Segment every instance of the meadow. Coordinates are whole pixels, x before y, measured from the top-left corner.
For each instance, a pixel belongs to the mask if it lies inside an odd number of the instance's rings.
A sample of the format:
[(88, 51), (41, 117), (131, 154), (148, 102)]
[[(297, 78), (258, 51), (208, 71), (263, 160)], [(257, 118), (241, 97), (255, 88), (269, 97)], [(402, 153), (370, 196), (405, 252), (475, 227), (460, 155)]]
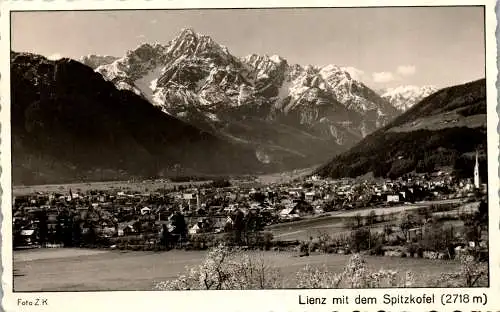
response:
[[(174, 279), (180, 274), (185, 272), (187, 267), (199, 265), (206, 255), (206, 251), (191, 251), (173, 250), (166, 252), (139, 252), (107, 251), (72, 249), (55, 249), (45, 250), (34, 249), (14, 252), (14, 291), (18, 292), (35, 291), (76, 291), (151, 290), (155, 282)], [(308, 257), (298, 257), (298, 253), (265, 251), (262, 254), (266, 263), (280, 271), (285, 278), (283, 287), (288, 288), (295, 288), (297, 282), (295, 274), (307, 264), (320, 267), (326, 265), (329, 271), (336, 272), (342, 272), (350, 256), (335, 254), (312, 254)], [(396, 270), (401, 274), (408, 270), (415, 272), (415, 286), (425, 286), (430, 277), (437, 276), (443, 272), (453, 272), (459, 270), (459, 262), (453, 261), (390, 257), (365, 256), (368, 266), (374, 269), (387, 269)]]

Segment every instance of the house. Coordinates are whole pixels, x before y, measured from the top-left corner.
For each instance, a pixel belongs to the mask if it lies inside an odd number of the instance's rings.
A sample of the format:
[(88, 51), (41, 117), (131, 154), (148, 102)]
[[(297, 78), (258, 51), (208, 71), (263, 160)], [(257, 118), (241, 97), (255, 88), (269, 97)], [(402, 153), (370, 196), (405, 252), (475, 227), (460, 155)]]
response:
[(290, 207), (286, 208), (282, 210), (281, 210), (279, 214), (281, 218), (287, 218), (292, 212), (294, 208), (295, 207)]
[(36, 238), (36, 234), (34, 229), (24, 229), (26, 230), (22, 230), (20, 234), (21, 236), (22, 244), (25, 245), (31, 245), (34, 243), (35, 243)]
[(131, 224), (128, 225), (124, 227), (124, 228), (120, 230), (119, 228), (118, 232), (118, 235), (121, 236), (134, 234), (136, 232), (134, 228)]
[(227, 216), (226, 220), (225, 221), (225, 226), (229, 226), (228, 225), (232, 226), (234, 223), (233, 218), (232, 220), (231, 216)]
[(314, 212), (314, 208), (309, 202), (300, 200), (302, 201), (297, 201), (294, 207), (293, 213), (301, 215), (309, 214)]
[(201, 228), (197, 222), (196, 224), (194, 224), (190, 229), (189, 227), (188, 233), (191, 234), (196, 234), (200, 232), (201, 232)]
[(396, 203), (400, 201), (400, 195), (398, 194), (387, 194), (386, 201), (388, 203)]
[(315, 192), (306, 192), (305, 195), (305, 200), (311, 202), (313, 201), (315, 196)]
[(412, 241), (410, 240), (421, 238), (423, 234), (422, 228), (418, 227), (419, 228), (412, 228), (408, 230), (407, 239), (408, 241)]
[[(116, 229), (114, 227), (110, 226), (106, 226), (102, 228), (102, 233), (104, 237), (111, 237), (116, 233)], [(123, 235), (123, 230), (122, 233)]]
[(280, 218), (284, 220), (293, 220), (299, 218), (300, 218), (300, 216), (296, 211), (296, 207), (288, 207), (290, 208), (286, 208), (280, 211)]

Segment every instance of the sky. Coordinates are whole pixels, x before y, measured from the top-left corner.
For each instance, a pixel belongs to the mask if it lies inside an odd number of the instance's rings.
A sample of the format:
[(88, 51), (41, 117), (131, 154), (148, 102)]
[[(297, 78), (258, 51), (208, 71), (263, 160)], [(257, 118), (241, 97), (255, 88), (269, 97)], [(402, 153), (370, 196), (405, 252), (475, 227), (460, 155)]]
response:
[(121, 56), (143, 42), (152, 42), (166, 43), (172, 39), (184, 28), (191, 28), (200, 34), (209, 35), (220, 44), (226, 46), (234, 56), (244, 56), (252, 53), (283, 56), (291, 64), (323, 66), (331, 64), (347, 67), (353, 75), (375, 89), (395, 87), (402, 85), (431, 85), (441, 88), (485, 77), (484, 22), (484, 12), (482, 7), (402, 7), (398, 8), (343, 8), (206, 10), (90, 11), (36, 12), (14, 12), (11, 16), (11, 49), (18, 52), (32, 52), (54, 58), (63, 57), (77, 58), (90, 54)]

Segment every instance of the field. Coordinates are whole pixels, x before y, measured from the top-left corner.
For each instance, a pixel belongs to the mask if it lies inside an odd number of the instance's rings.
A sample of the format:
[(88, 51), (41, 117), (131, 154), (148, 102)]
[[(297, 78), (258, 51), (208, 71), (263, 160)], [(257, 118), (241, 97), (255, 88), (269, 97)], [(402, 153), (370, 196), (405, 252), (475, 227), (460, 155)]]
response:
[[(210, 177), (203, 181), (177, 182), (171, 182), (161, 179), (155, 180), (133, 181), (118, 181), (74, 183), (60, 184), (32, 185), (25, 186), (23, 185), (17, 185), (13, 186), (13, 195), (17, 196), (33, 194), (37, 192), (48, 193), (60, 192), (61, 193), (68, 193), (70, 189), (74, 192), (85, 192), (91, 190), (126, 190), (137, 191), (143, 193), (152, 192), (161, 189), (170, 189), (176, 186), (185, 185), (200, 185), (211, 182)], [(284, 183), (311, 173), (316, 168), (308, 168), (304, 169), (300, 169), (288, 172), (272, 174), (262, 175), (253, 180), (251, 177), (246, 177), (242, 180), (231, 180), (232, 185), (243, 185), (248, 186), (253, 183), (254, 184), (264, 185), (276, 183)]]
[[(185, 267), (200, 264), (206, 253), (202, 251), (184, 251), (174, 250), (166, 252), (131, 252), (64, 249), (41, 249), (14, 251), (14, 291), (86, 291), (109, 290), (151, 290), (155, 281), (172, 279), (185, 271)], [(334, 272), (341, 272), (350, 257), (346, 255), (328, 254), (318, 254), (307, 257), (297, 257), (297, 254), (285, 252), (264, 252), (263, 256), (268, 264), (277, 268), (285, 277), (284, 286), (288, 288), (294, 288), (296, 284), (295, 273), (308, 264), (315, 266), (327, 265), (328, 269)], [(451, 261), (366, 256), (368, 265), (373, 268), (383, 268), (404, 272), (411, 269), (416, 275), (416, 284), (423, 286), (430, 276), (437, 276), (442, 272), (449, 272), (458, 270), (458, 263)]]
[(58, 192), (67, 194), (70, 189), (74, 192), (85, 192), (91, 190), (114, 190), (118, 191), (122, 190), (124, 191), (128, 190), (141, 192), (142, 193), (153, 192), (159, 189), (170, 189), (175, 186), (186, 185), (200, 185), (211, 181), (175, 182), (171, 182), (159, 180), (150, 180), (148, 181), (131, 181), (133, 182), (125, 181), (93, 182), (89, 183), (52, 184), (44, 185), (20, 186), (13, 186), (13, 195), (17, 196), (33, 194), (37, 192), (50, 193)]
[(401, 205), (390, 207), (380, 207), (371, 209), (355, 210), (339, 213), (334, 216), (339, 217), (352, 217), (358, 214), (364, 217), (369, 215), (372, 210), (378, 215), (384, 215), (402, 213), (400, 212), (407, 211), (428, 207), (432, 205), (443, 204), (452, 204), (459, 203), (463, 201), (463, 199), (451, 199), (449, 200), (429, 201), (421, 202), (414, 204)]
[[(348, 211), (332, 212), (323, 217), (315, 218), (308, 218), (298, 221), (276, 224), (266, 228), (273, 233), (274, 238), (282, 240), (308, 240), (311, 236), (316, 237), (321, 233), (326, 233), (332, 235), (350, 234), (350, 230), (343, 225), (346, 218), (351, 218), (358, 214), (364, 217), (368, 216), (372, 210), (378, 215), (400, 214), (402, 212), (427, 207), (433, 204), (443, 204), (460, 203), (462, 199), (447, 200), (422, 202), (416, 204), (400, 205), (392, 207), (382, 207), (370, 209), (365, 209)], [(382, 231), (385, 224), (393, 223), (391, 222), (376, 223), (372, 228), (372, 231)], [(456, 210), (449, 213), (456, 214)]]
[(273, 174), (261, 175), (256, 178), (258, 182), (265, 185), (269, 184), (282, 183), (287, 183), (299, 178), (312, 174), (318, 167), (314, 167), (301, 169), (297, 169), (292, 171), (286, 172), (282, 172)]

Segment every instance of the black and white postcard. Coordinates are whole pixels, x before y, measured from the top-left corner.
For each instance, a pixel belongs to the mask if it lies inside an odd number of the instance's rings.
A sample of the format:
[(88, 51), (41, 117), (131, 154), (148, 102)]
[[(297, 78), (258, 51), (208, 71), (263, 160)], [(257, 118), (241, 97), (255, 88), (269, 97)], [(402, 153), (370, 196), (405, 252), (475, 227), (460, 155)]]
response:
[(141, 310), (146, 306), (169, 311), (369, 311), (494, 310), (500, 307), (499, 247), (494, 243), (499, 237), (497, 76), (494, 1), (288, 1), (243, 3), (179, 1), (12, 1), (1, 4), (1, 147), (3, 306), (5, 311), (38, 311)]

